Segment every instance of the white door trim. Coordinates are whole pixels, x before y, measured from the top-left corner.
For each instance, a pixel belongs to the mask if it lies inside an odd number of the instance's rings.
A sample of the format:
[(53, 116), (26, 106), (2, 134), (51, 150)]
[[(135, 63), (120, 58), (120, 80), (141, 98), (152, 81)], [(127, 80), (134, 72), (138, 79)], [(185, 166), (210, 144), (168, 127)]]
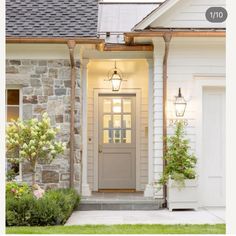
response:
[[(140, 128), (141, 120), (140, 122), (141, 116), (141, 112), (140, 108), (141, 100), (141, 89), (120, 89), (120, 91), (119, 92), (113, 93), (114, 95), (121, 94), (134, 94), (136, 97), (136, 190), (139, 191), (141, 190), (140, 183)], [(94, 159), (94, 180), (93, 178), (94, 185), (93, 189), (94, 191), (98, 191), (98, 114), (98, 96), (101, 94), (113, 94), (112, 93), (110, 89), (94, 89), (94, 117), (93, 115), (94, 130), (93, 134), (94, 138), (94, 151), (93, 155)]]
[(215, 77), (205, 76), (194, 76), (195, 89), (196, 107), (196, 155), (198, 159), (197, 168), (197, 172), (199, 176), (198, 181), (198, 192), (199, 206), (203, 206), (204, 201), (201, 192), (204, 191), (202, 181), (203, 183), (202, 174), (203, 176), (201, 165), (202, 167), (202, 145), (203, 147), (202, 140), (202, 132), (203, 134), (202, 128), (203, 122), (202, 118), (203, 112), (203, 105), (202, 107), (203, 99), (203, 88), (206, 87), (221, 87), (225, 88), (225, 77), (219, 76), (220, 77), (213, 76)]

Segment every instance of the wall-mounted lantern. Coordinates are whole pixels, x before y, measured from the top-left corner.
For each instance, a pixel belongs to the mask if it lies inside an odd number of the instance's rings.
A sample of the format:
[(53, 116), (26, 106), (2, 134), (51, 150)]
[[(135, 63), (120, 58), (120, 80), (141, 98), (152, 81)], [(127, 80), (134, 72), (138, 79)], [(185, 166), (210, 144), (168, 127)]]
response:
[(182, 117), (184, 116), (187, 104), (186, 100), (184, 98), (181, 93), (181, 88), (179, 88), (178, 97), (177, 95), (174, 103), (175, 107), (176, 118), (177, 117)]

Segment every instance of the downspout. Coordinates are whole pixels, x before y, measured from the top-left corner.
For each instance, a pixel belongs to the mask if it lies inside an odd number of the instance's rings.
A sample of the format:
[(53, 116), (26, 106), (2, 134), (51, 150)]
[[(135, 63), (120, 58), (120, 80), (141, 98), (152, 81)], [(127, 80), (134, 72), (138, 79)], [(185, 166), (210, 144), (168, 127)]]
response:
[[(169, 47), (172, 36), (171, 34), (167, 33), (163, 35), (163, 38), (165, 42), (165, 49), (163, 61), (163, 172), (166, 165), (166, 161), (164, 158), (165, 155), (167, 150), (167, 139), (166, 141), (167, 135), (167, 112), (166, 108), (167, 104), (167, 87), (168, 71), (168, 67), (167, 62), (168, 64)], [(167, 207), (167, 186), (165, 185), (163, 186), (164, 202), (163, 207)]]
[(70, 188), (73, 188), (74, 186), (74, 168), (75, 150), (74, 127), (74, 123), (75, 117), (74, 119), (75, 100), (75, 93), (76, 73), (76, 65), (74, 56), (74, 52), (76, 44), (76, 41), (74, 40), (69, 40), (67, 43), (69, 50), (70, 59), (71, 73), (71, 91), (70, 104), (71, 108), (70, 113), (70, 167), (69, 165), (70, 171), (70, 184), (69, 182)]

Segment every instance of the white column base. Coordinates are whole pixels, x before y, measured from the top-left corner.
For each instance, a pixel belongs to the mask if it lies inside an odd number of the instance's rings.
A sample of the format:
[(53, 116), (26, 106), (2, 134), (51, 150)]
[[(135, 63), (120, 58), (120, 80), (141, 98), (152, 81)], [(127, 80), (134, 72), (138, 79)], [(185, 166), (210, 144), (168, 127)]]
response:
[(153, 197), (154, 195), (154, 189), (152, 185), (151, 184), (147, 184), (144, 192), (144, 197)]
[(82, 184), (82, 196), (91, 196), (91, 191), (89, 187), (89, 184)]

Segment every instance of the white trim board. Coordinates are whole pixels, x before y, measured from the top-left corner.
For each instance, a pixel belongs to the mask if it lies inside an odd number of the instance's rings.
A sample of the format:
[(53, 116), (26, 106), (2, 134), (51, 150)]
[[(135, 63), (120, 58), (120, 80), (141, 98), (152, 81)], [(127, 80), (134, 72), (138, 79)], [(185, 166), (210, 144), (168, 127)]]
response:
[(179, 2), (181, 0), (166, 0), (162, 5), (158, 7), (145, 18), (136, 25), (134, 27), (132, 30), (143, 30), (149, 26), (152, 22), (156, 20), (166, 12)]
[[(136, 98), (136, 190), (140, 192), (140, 122), (141, 110), (140, 112), (141, 96), (141, 89), (122, 89), (114, 95), (121, 94), (135, 94)], [(93, 134), (94, 138), (94, 151), (93, 155), (94, 161), (94, 177), (93, 182), (94, 180), (94, 185), (93, 189), (94, 191), (98, 191), (98, 96), (101, 94), (111, 94), (111, 90), (109, 89), (94, 89), (94, 130)]]

